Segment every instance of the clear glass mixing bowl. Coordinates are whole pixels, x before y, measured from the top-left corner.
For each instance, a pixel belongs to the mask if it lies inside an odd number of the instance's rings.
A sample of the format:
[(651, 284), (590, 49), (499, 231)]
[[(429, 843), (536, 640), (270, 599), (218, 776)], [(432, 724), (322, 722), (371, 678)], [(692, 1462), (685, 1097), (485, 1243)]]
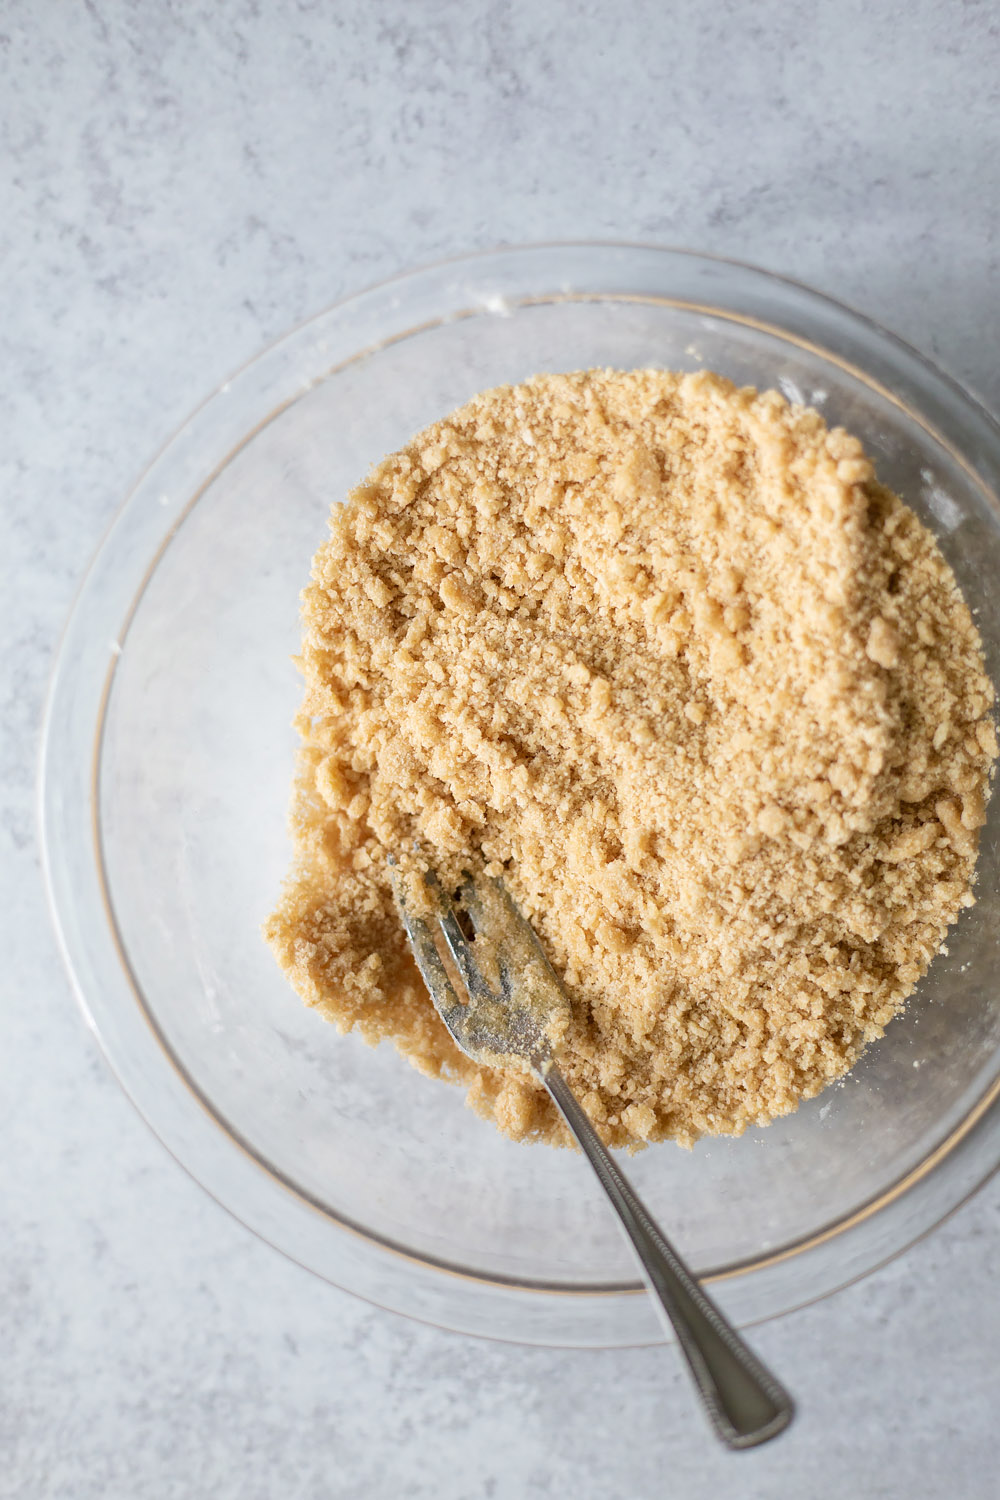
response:
[[(1000, 432), (968, 396), (918, 355), (869, 322), (803, 287), (737, 264), (663, 249), (623, 245), (548, 245), (462, 258), (401, 277), (333, 307), (272, 346), (202, 406), (141, 478), (92, 565), (67, 628), (49, 701), (43, 768), (44, 845), (52, 907), (82, 1005), (124, 1087), (169, 1149), (220, 1202), (273, 1244), (329, 1280), (387, 1307), (458, 1330), (538, 1343), (605, 1345), (660, 1341), (662, 1333), (611, 1216), (581, 1159), (569, 1152), (512, 1144), (464, 1108), (461, 1092), (418, 1076), (392, 1051), (340, 1036), (291, 993), (258, 934), (289, 859), (285, 820), (292, 766), (298, 595), (331, 508), (378, 458), (483, 388), (543, 371), (598, 366), (710, 367), (742, 383), (777, 387), (861, 435), (884, 479), (934, 528), (977, 614), (996, 679), (1000, 631), (992, 594), (1000, 577)], [(899, 1251), (967, 1196), (1000, 1160), (1000, 1011), (996, 999), (999, 798), (985, 832), (978, 900), (906, 1011), (848, 1078), (791, 1117), (739, 1140), (706, 1139), (691, 1152), (662, 1144), (633, 1159), (627, 1170), (696, 1270), (715, 1279), (720, 1302), (742, 1324), (771, 1316), (834, 1290)]]

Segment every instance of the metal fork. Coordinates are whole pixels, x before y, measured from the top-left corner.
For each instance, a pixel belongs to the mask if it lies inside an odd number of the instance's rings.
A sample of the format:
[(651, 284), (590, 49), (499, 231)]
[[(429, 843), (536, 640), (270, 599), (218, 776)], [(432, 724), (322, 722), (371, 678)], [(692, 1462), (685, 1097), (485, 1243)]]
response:
[[(431, 906), (430, 915), (416, 913), (397, 868), (391, 863), (392, 885), (415, 958), (441, 1019), (460, 1048), (479, 1064), (524, 1066), (544, 1086), (608, 1196), (636, 1256), (647, 1287), (666, 1322), (675, 1333), (708, 1416), (720, 1440), (732, 1449), (750, 1448), (776, 1436), (789, 1424), (795, 1410), (791, 1399), (699, 1285), (609, 1155), (553, 1059), (560, 1025), (568, 1013), (568, 999), (530, 924), (520, 915), (500, 881), (466, 876), (453, 901), (432, 871), (422, 877)], [(468, 995), (461, 999), (447, 969), (448, 954)]]

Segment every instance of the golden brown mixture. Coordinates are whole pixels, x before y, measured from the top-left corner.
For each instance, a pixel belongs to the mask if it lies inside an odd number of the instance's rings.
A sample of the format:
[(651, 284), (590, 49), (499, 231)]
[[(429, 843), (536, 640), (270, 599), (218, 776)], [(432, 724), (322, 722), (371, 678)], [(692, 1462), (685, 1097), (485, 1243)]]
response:
[(970, 894), (996, 735), (987, 714), (994, 698), (971, 615), (933, 538), (899, 499), (878, 484), (857, 440), (807, 410), (715, 377), (644, 370), (548, 376), (486, 392), (381, 463), (335, 514), (304, 598), (302, 740), (293, 822), (298, 858), (267, 936), (298, 992), (342, 1028), (393, 1041), (422, 1071), (463, 1081), (471, 1102), (514, 1138), (560, 1135), (544, 1092), (522, 1072), (476, 1068), (451, 1043), (410, 960), (387, 880), (385, 853), (422, 845), (455, 882), (472, 855), (505, 880), (566, 981), (573, 1010), (560, 1064), (606, 1140), (615, 1144), (739, 1131), (787, 1112), (847, 1070), (914, 988)]

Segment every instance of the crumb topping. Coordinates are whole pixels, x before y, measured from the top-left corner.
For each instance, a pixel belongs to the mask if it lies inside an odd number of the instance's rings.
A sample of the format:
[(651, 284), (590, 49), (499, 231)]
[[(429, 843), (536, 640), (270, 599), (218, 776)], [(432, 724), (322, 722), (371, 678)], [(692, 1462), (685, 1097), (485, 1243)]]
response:
[(301, 744), (292, 818), (297, 858), (266, 935), (297, 991), (343, 1029), (391, 1040), (422, 1071), (462, 1081), (472, 1104), (513, 1137), (563, 1138), (544, 1090), (521, 1071), (478, 1067), (456, 1050), (421, 984), (393, 904), (385, 857), (415, 846), (455, 884), (470, 861), (503, 879), (566, 983), (572, 1007), (559, 1062), (603, 1138), (614, 1145), (739, 1131), (782, 1115), (844, 1073), (899, 1009), (968, 904), (996, 741), (980, 638), (948, 564), (913, 512), (878, 482), (858, 440), (807, 409), (711, 375), (638, 370), (549, 375), (484, 393), (379, 464), (334, 514), (303, 599)]

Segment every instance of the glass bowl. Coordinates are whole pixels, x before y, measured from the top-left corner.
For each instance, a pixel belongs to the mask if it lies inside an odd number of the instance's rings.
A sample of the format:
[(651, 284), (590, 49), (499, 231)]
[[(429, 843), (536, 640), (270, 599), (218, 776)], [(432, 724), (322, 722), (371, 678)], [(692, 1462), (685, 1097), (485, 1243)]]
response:
[[(386, 1307), (460, 1331), (530, 1342), (598, 1347), (663, 1339), (609, 1210), (576, 1154), (509, 1142), (464, 1107), (461, 1091), (420, 1077), (393, 1051), (339, 1035), (291, 992), (258, 933), (290, 859), (285, 823), (292, 768), (299, 594), (331, 509), (379, 457), (480, 390), (538, 372), (597, 366), (707, 368), (812, 404), (862, 437), (883, 478), (936, 532), (978, 617), (994, 679), (1000, 662), (1000, 622), (991, 602), (1000, 574), (1000, 431), (963, 390), (877, 326), (799, 285), (732, 262), (650, 247), (600, 244), (527, 247), (462, 258), (405, 275), (335, 306), (283, 338), (212, 395), (157, 458), (131, 494), (89, 571), (65, 633), (49, 701), (43, 757), (43, 839), (51, 901), (62, 944), (85, 1013), (122, 1084), (176, 1159), (245, 1224), (322, 1277)], [(984, 836), (978, 899), (905, 1012), (846, 1080), (782, 1121), (738, 1139), (706, 1139), (690, 1152), (666, 1143), (641, 1152), (627, 1167), (650, 1206), (738, 1323), (759, 1321), (826, 1294), (883, 1262), (941, 1219), (985, 1179), (1000, 1158), (1000, 1010), (996, 1002), (999, 798)]]

